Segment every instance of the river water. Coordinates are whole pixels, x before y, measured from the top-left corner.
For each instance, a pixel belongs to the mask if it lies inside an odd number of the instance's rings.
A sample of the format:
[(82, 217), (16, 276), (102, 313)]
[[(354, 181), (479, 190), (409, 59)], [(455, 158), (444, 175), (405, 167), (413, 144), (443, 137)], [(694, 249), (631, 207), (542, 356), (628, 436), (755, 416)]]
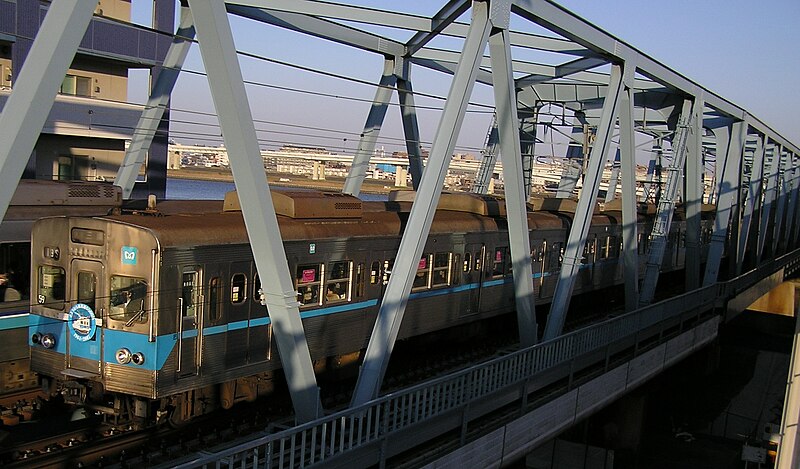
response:
[[(235, 186), (233, 182), (211, 181), (195, 180), (187, 179), (167, 178), (166, 187), (166, 198), (172, 200), (223, 200), (226, 193), (235, 190)], [(387, 200), (387, 196), (378, 194), (361, 194), (362, 200), (373, 201), (383, 201)]]

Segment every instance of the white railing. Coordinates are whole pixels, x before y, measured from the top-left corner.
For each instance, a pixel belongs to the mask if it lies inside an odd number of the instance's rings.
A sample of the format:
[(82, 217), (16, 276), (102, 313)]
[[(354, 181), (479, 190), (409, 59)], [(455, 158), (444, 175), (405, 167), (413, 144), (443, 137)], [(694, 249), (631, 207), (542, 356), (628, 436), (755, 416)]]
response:
[(539, 373), (551, 369), (589, 353), (600, 351), (623, 339), (636, 336), (639, 331), (665, 323), (668, 319), (692, 318), (704, 311), (712, 309), (725, 284), (715, 284), (606, 321), (492, 360), (474, 367), (387, 395), (358, 407), (345, 410), (303, 425), (279, 432), (212, 454), (202, 454), (177, 467), (185, 468), (202, 467), (238, 467), (303, 468), (343, 456), (356, 449), (375, 445), (392, 434), (448, 413), (459, 410), (501, 390), (516, 386)]

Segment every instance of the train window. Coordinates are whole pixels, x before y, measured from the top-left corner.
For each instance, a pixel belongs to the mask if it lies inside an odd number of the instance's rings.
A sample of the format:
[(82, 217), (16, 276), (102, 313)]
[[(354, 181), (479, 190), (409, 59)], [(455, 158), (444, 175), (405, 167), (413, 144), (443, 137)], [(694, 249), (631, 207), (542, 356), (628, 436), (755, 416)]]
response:
[(212, 322), (216, 322), (220, 320), (222, 316), (222, 283), (219, 277), (213, 277), (209, 283), (209, 317)]
[(147, 284), (144, 278), (121, 276), (111, 276), (110, 281), (110, 309), (109, 318), (115, 320), (122, 321), (126, 321), (126, 325), (130, 325), (135, 321), (143, 322), (146, 320), (145, 313), (145, 300), (147, 292)]
[(463, 268), (463, 272), (469, 272), (471, 267), (471, 253), (467, 252), (466, 251), (464, 255)]
[(412, 290), (417, 289), (430, 288), (430, 274), (431, 270), (430, 268), (431, 254), (424, 254), (419, 261), (418, 268), (413, 281)]
[(493, 262), (492, 277), (501, 277), (505, 274), (506, 270), (507, 247), (500, 247), (495, 249), (495, 252)]
[(563, 259), (564, 251), (562, 245), (563, 243), (559, 242), (555, 242), (552, 246), (552, 251), (554, 258), (558, 261), (556, 267), (560, 267), (563, 263)]
[(346, 301), (350, 299), (350, 281), (352, 277), (352, 261), (341, 261), (328, 264), (329, 276), (326, 282), (325, 298), (327, 303)]
[(476, 253), (474, 257), (474, 263), (473, 270), (476, 271), (481, 271), (482, 267), (482, 257), (480, 253)]
[(582, 264), (586, 264), (594, 262), (594, 256), (596, 249), (596, 245), (597, 241), (595, 236), (592, 238), (587, 240), (584, 246), (583, 255), (581, 261)]
[(373, 261), (371, 265), (370, 272), (370, 284), (373, 285), (377, 284), (380, 277), (380, 261)]
[(539, 249), (538, 250), (538, 254), (536, 258), (534, 260), (539, 262), (544, 263), (546, 256), (547, 248), (547, 244), (546, 240), (543, 240), (541, 245)]
[(260, 278), (257, 272), (254, 277), (253, 286), (253, 301), (261, 305), (261, 300), (263, 292), (260, 292), (261, 288), (261, 283)]
[(445, 286), (451, 284), (450, 269), (450, 265), (452, 261), (452, 253), (446, 252), (442, 252), (440, 253), (435, 253), (434, 258), (434, 266), (432, 278), (432, 286)]
[(607, 258), (614, 258), (619, 256), (619, 250), (621, 242), (615, 236), (611, 236), (608, 240)]
[(65, 296), (65, 270), (60, 267), (47, 265), (39, 266), (38, 273), (38, 289), (37, 302), (49, 308), (63, 310), (65, 306), (64, 304)]
[(96, 298), (96, 275), (92, 272), (82, 271), (78, 273), (77, 282), (77, 290), (78, 302), (89, 306), (92, 311), (96, 310), (95, 306)]
[[(8, 280), (7, 287), (12, 288), (21, 294), (22, 299), (29, 299), (30, 271), (30, 254), (31, 248), (30, 243), (25, 243), (0, 243), (0, 273), (6, 273)], [(2, 292), (0, 293), (0, 300), (4, 300)]]
[(237, 273), (232, 276), (231, 281), (231, 303), (235, 304), (239, 304), (243, 303), (246, 299), (247, 295), (247, 276), (242, 273)]
[(363, 263), (359, 263), (356, 268), (356, 280), (355, 284), (356, 286), (355, 297), (363, 297), (365, 288), (365, 266)]
[(317, 264), (297, 265), (296, 276), (297, 300), (302, 306), (318, 305), (321, 304), (320, 294), (320, 288), (322, 276), (323, 265)]
[(383, 285), (384, 285), (388, 284), (390, 276), (391, 276), (391, 272), (393, 268), (394, 259), (389, 259), (384, 261), (383, 266), (383, 275), (382, 279)]
[(460, 277), (458, 273), (459, 266), (461, 265), (460, 260), (460, 254), (453, 254), (452, 263), (451, 284), (456, 285), (460, 283)]

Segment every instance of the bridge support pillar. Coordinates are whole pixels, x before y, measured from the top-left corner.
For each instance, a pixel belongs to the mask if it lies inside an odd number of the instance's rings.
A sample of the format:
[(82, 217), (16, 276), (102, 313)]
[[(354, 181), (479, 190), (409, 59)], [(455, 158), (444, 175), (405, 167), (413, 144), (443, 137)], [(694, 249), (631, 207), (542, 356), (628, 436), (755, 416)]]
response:
[(686, 149), (684, 205), (686, 217), (685, 262), (686, 291), (694, 290), (700, 286), (701, 280), (700, 276), (701, 262), (700, 242), (701, 230), (701, 213), (703, 197), (703, 150), (702, 143), (704, 130), (703, 126), (704, 106), (702, 91), (695, 99), (692, 111), (691, 135), (688, 140)]
[(272, 202), (251, 113), (224, 3), (213, 0), (188, 0), (194, 17), (201, 54), (205, 65), (214, 104), (218, 114), (224, 141), (229, 154), (229, 159), (257, 269), (262, 280), (262, 286), (281, 360), (295, 410), (296, 419), (300, 422), (310, 421), (319, 416), (322, 410), (316, 380), (296, 298), (296, 294)]
[(767, 154), (770, 155), (769, 160), (770, 163), (766, 190), (762, 207), (760, 226), (758, 234), (758, 241), (756, 261), (757, 266), (763, 257), (770, 226), (771, 218), (773, 215), (773, 206), (777, 197), (776, 193), (777, 189), (779, 173), (780, 155), (779, 147), (774, 144), (770, 144), (767, 149)]
[(422, 179), (423, 169), (421, 150), (421, 144), (412, 84), (408, 78), (410, 63), (406, 61), (403, 67), (403, 76), (397, 80), (397, 86), (401, 110), (404, 133), (409, 162), (408, 171), (411, 175), (413, 189), (417, 191)]

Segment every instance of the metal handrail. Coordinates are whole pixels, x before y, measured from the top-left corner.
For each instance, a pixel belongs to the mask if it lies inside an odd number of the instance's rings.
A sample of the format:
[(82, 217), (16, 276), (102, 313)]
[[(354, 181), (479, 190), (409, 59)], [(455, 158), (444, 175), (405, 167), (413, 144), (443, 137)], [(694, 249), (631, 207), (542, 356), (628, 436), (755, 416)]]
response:
[(460, 409), (487, 396), (525, 381), (537, 374), (586, 354), (600, 350), (640, 331), (693, 311), (697, 314), (713, 308), (718, 300), (738, 292), (746, 285), (752, 285), (765, 276), (766, 271), (778, 270), (781, 266), (800, 259), (800, 251), (795, 251), (734, 279), (698, 289), (506, 355), (495, 358), (475, 366), (385, 395), (364, 404), (212, 454), (198, 455), (193, 459), (175, 467), (190, 468), (212, 464), (216, 467), (251, 462), (254, 466), (271, 468), (300, 467), (317, 464), (382, 439), (393, 433), (449, 412)]

